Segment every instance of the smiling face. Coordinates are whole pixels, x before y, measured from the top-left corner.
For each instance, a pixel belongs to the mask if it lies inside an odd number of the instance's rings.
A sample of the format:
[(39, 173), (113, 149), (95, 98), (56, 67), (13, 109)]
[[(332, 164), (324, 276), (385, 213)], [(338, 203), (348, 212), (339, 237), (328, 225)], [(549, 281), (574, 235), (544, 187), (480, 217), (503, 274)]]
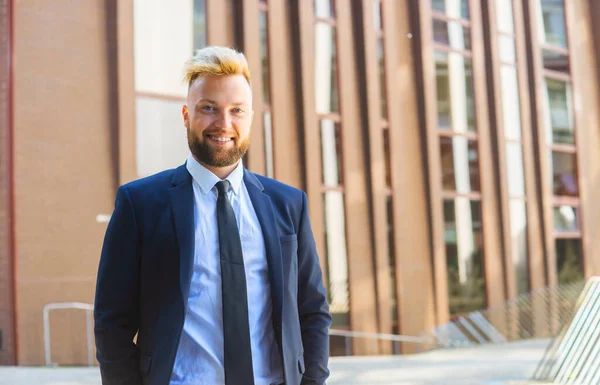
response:
[(188, 90), (187, 105), (183, 106), (182, 112), (187, 133), (189, 147), (192, 154), (200, 163), (220, 177), (234, 169), (249, 147), (249, 139), (253, 113), (252, 108), (252, 94), (250, 86), (243, 75), (206, 75), (194, 81)]

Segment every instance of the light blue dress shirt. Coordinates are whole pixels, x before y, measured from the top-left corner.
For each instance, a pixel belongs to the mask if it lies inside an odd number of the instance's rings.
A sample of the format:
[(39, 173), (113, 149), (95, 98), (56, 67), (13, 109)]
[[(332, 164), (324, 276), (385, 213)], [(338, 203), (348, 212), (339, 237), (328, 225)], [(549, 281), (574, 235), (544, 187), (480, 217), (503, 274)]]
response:
[[(170, 385), (224, 385), (224, 353), (222, 307), (222, 293), (216, 206), (217, 202), (217, 193), (215, 185), (220, 179), (199, 163), (189, 154), (186, 166), (193, 178), (195, 241), (194, 263), (184, 325), (171, 378)], [(265, 248), (262, 231), (243, 179), (244, 168), (241, 161), (227, 179), (231, 185), (228, 196), (237, 218), (243, 252), (247, 286), (249, 322), (255, 385), (270, 385), (283, 383), (282, 365), (272, 325), (272, 306)]]

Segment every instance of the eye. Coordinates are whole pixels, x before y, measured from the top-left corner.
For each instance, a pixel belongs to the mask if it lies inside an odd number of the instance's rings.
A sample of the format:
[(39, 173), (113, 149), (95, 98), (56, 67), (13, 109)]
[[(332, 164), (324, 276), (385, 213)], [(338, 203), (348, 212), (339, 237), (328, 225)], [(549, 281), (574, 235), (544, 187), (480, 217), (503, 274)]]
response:
[(235, 114), (243, 114), (244, 112), (244, 110), (240, 108), (234, 108), (233, 111)]
[(206, 105), (201, 108), (204, 111), (213, 111), (216, 109), (212, 106), (210, 105)]

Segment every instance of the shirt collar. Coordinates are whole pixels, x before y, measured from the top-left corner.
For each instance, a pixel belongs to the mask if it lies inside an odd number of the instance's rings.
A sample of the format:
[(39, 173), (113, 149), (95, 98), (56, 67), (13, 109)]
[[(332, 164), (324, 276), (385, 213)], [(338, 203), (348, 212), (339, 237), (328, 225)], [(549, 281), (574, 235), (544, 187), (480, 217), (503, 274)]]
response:
[[(208, 193), (221, 179), (197, 161), (190, 152), (187, 159), (186, 168), (194, 180), (199, 186), (204, 194)], [(230, 182), (232, 190), (237, 196), (243, 180), (243, 164), (241, 159), (237, 166), (226, 179)]]

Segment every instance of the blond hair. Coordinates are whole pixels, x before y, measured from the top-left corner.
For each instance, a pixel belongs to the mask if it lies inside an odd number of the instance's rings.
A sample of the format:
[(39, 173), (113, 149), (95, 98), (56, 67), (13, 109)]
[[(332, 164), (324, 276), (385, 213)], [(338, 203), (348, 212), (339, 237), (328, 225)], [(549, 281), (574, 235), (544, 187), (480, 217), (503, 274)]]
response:
[(188, 87), (192, 85), (195, 80), (207, 75), (243, 75), (250, 85), (250, 73), (247, 60), (243, 53), (237, 51), (231, 48), (216, 46), (209, 46), (198, 50), (186, 63), (184, 68), (185, 72), (184, 80), (188, 85)]

